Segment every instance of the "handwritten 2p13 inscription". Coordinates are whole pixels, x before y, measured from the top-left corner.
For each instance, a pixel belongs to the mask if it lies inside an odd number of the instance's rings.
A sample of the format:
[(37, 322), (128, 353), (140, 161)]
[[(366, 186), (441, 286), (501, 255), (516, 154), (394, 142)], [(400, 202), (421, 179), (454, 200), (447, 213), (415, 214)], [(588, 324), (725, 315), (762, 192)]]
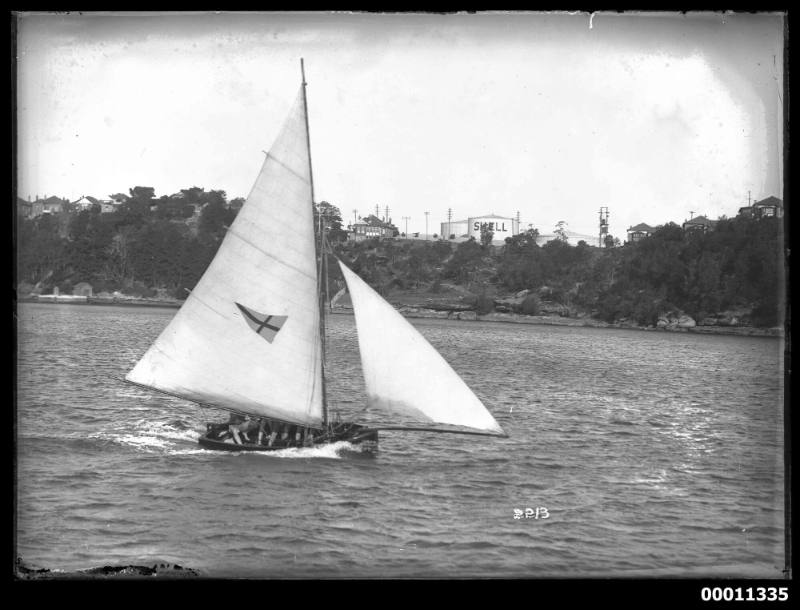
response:
[(514, 519), (546, 519), (550, 517), (550, 513), (546, 507), (535, 507), (537, 508), (514, 509)]

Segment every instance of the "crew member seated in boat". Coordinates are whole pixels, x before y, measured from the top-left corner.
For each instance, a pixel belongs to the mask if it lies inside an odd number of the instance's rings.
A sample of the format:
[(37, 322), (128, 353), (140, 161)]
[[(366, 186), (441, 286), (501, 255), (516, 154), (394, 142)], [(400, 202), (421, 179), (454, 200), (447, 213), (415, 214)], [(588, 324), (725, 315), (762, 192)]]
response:
[(270, 432), (269, 437), (267, 444), (270, 448), (276, 440), (279, 430), (279, 426), (280, 426), (279, 422), (274, 421), (269, 419), (268, 424)]
[(241, 440), (238, 434), (238, 426), (245, 421), (245, 418), (241, 415), (237, 413), (231, 412), (229, 416), (228, 425), (227, 431), (228, 435), (232, 436), (236, 444), (241, 444)]
[[(269, 448), (273, 445), (280, 432), (281, 423), (270, 419), (263, 420), (263, 441), (260, 441), (260, 444), (266, 444)], [(259, 434), (261, 434), (261, 427), (259, 430)]]
[(236, 444), (243, 444), (243, 439), (248, 443), (252, 443), (252, 441), (248, 433), (256, 431), (259, 427), (258, 421), (253, 419), (245, 418), (237, 414), (232, 413), (229, 422), (229, 430), (232, 434)]

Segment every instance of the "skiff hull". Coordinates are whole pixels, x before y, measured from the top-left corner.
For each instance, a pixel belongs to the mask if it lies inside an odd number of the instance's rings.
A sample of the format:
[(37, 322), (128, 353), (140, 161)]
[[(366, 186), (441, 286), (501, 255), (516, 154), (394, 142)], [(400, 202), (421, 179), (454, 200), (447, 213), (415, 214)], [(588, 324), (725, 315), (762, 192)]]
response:
[(205, 449), (233, 452), (263, 452), (284, 450), (288, 448), (317, 447), (342, 441), (357, 445), (364, 451), (377, 451), (378, 437), (378, 431), (356, 424), (344, 423), (337, 426), (328, 431), (316, 430), (311, 446), (289, 440), (284, 441), (277, 439), (272, 446), (246, 442), (239, 444), (234, 442), (229, 438), (225, 440), (218, 438), (219, 433), (227, 430), (227, 424), (208, 424), (206, 433), (198, 439), (198, 443)]

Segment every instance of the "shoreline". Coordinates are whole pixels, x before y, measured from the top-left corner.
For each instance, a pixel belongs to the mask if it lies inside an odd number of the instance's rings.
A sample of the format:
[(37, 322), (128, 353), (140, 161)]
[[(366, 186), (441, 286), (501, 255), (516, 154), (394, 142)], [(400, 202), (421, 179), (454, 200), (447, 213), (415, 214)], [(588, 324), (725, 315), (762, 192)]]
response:
[[(429, 310), (425, 311), (405, 311), (395, 305), (398, 312), (406, 318), (458, 320), (457, 321), (497, 322), (501, 323), (579, 327), (586, 327), (604, 329), (612, 329), (635, 330), (649, 332), (677, 332), (701, 334), (765, 337), (784, 337), (782, 328), (763, 328), (744, 326), (698, 326), (686, 328), (678, 327), (649, 327), (624, 323), (608, 323), (590, 318), (567, 318), (559, 316), (528, 316), (521, 314), (495, 312), (481, 315), (471, 311), (462, 312)], [(342, 315), (353, 315), (353, 309), (346, 307), (335, 307), (330, 313)]]
[(102, 305), (125, 306), (148, 307), (160, 307), (177, 309), (183, 305), (183, 301), (174, 301), (132, 297), (78, 297), (67, 295), (44, 295), (45, 298), (37, 297), (18, 297), (17, 303), (40, 303), (64, 305)]
[[(581, 318), (570, 318), (554, 315), (527, 316), (522, 314), (494, 312), (487, 314), (478, 314), (472, 310), (460, 311), (427, 309), (396, 304), (392, 304), (398, 312), (406, 318), (454, 320), (468, 322), (472, 321), (559, 326), (622, 329), (652, 332), (679, 332), (704, 334), (762, 337), (783, 337), (784, 333), (782, 328), (763, 328), (744, 326), (649, 327), (625, 323), (609, 323), (587, 317)], [(76, 297), (47, 295), (45, 299), (37, 297), (22, 297), (17, 299), (17, 303), (42, 303), (62, 305), (104, 305), (117, 306), (167, 308), (176, 309), (182, 306), (183, 301), (170, 301), (131, 297)], [(336, 306), (330, 310), (334, 315), (354, 315), (351, 307)]]

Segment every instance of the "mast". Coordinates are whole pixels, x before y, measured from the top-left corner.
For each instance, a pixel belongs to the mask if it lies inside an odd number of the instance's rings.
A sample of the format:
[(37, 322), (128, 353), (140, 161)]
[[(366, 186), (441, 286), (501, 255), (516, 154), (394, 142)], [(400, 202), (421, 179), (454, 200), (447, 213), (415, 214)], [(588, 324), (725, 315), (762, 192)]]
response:
[[(325, 324), (324, 295), (321, 289), (321, 284), (325, 254), (323, 236), (322, 214), (318, 213), (319, 238), (317, 244), (318, 259), (317, 270), (317, 282), (319, 310), (319, 326), (322, 357), (321, 356), (322, 382), (322, 418), (323, 426), (328, 424), (328, 415), (325, 370), (326, 358), (326, 339)], [(300, 59), (303, 94), (303, 101), (308, 149), (312, 215), (315, 208), (315, 202), (309, 126), (305, 75), (303, 58)]]

